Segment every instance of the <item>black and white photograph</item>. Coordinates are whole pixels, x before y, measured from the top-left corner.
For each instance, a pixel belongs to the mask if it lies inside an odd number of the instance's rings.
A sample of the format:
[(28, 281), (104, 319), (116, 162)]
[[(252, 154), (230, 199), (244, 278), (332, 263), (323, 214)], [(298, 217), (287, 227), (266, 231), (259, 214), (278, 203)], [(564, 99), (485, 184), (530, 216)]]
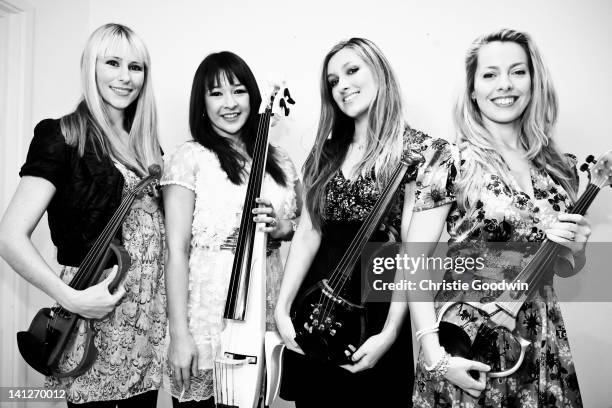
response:
[(328, 407), (501, 408), (612, 408), (612, 278), (609, 274), (612, 234), (612, 4), (607, 0), (484, 1), (348, 0), (323, 1), (253, 0), (0, 0), (0, 407), (143, 408), (324, 408)]

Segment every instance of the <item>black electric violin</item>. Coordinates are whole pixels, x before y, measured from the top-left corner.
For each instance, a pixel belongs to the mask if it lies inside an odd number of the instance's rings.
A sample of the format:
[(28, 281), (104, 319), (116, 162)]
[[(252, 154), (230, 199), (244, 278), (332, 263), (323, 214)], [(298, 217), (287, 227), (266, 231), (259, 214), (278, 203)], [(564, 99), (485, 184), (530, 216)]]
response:
[[(58, 378), (79, 376), (91, 367), (97, 356), (97, 350), (94, 344), (94, 333), (91, 321), (67, 310), (61, 306), (57, 305), (50, 308), (43, 308), (35, 315), (28, 330), (17, 333), (18, 348), (25, 361), (34, 369), (44, 375)], [(103, 279), (103, 272), (109, 263), (114, 262), (118, 267), (117, 274), (108, 287), (113, 294), (131, 266), (130, 256), (115, 238), (120, 227), (135, 199), (142, 196), (146, 192), (152, 193), (154, 187), (158, 184), (161, 173), (160, 165), (153, 165), (149, 167), (149, 175), (142, 180), (126, 195), (106, 226), (85, 257), (75, 275), (68, 285), (77, 290), (83, 290), (96, 284)], [(86, 329), (83, 356), (74, 368), (62, 372), (59, 366), (61, 359), (75, 331), (82, 319)]]

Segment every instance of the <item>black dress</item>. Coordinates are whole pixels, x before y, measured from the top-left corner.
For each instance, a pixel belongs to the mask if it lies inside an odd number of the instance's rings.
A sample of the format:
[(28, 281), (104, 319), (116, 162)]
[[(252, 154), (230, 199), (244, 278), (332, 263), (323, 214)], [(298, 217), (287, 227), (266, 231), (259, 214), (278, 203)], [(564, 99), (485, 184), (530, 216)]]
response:
[[(283, 399), (296, 401), (296, 407), (366, 407), (393, 406), (410, 407), (414, 378), (414, 368), (410, 320), (407, 316), (394, 343), (373, 368), (353, 374), (343, 368), (286, 350), (283, 365), (283, 375), (280, 394)], [(359, 176), (352, 184), (339, 170), (327, 185), (325, 215), (321, 231), (321, 243), (310, 268), (297, 294), (296, 300), (310, 287), (331, 274), (378, 198), (379, 192), (372, 176)], [(445, 184), (447, 180), (436, 180), (430, 167), (431, 163), (452, 163), (449, 144), (441, 139), (433, 139), (417, 130), (407, 129), (405, 137), (408, 148), (423, 155), (425, 161), (418, 170), (417, 185), (433, 183)], [(404, 189), (402, 184), (398, 190), (384, 221), (386, 231), (398, 242), (402, 214)], [(389, 303), (367, 303), (369, 323), (367, 330), (368, 337), (380, 332), (386, 319)], [(360, 287), (359, 271), (355, 270), (349, 291), (358, 291)], [(437, 206), (451, 201), (452, 197), (441, 195), (433, 198)]]

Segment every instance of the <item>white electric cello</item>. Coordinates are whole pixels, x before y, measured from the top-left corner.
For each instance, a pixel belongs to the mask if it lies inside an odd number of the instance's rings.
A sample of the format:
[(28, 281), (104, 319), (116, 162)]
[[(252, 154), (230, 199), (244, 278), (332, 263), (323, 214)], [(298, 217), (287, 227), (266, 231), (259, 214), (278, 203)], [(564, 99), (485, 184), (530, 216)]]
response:
[[(266, 258), (267, 234), (259, 230), (265, 224), (254, 224), (250, 210), (258, 205), (254, 200), (259, 197), (265, 174), (268, 149), (268, 135), (272, 114), (284, 110), (285, 117), (289, 112), (288, 104), (294, 104), (286, 88), (281, 91), (279, 87), (275, 87), (270, 97), (262, 99), (262, 103), (259, 113), (259, 124), (252, 157), (252, 163), (236, 247), (224, 314), (224, 327), (220, 336), (220, 345), (215, 357), (214, 366), (215, 401), (218, 408), (254, 408), (264, 404), (269, 407), (278, 393), (280, 378), (280, 363), (283, 347), (278, 333), (266, 331)], [(265, 377), (265, 399), (262, 393)]]

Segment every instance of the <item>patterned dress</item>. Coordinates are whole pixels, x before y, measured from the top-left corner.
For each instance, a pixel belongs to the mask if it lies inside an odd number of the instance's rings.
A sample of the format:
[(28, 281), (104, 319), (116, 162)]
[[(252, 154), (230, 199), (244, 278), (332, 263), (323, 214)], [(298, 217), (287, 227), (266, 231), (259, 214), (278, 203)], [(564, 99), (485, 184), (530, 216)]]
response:
[[(233, 251), (238, 234), (246, 191), (246, 183), (238, 185), (232, 183), (220, 165), (216, 154), (196, 142), (190, 141), (181, 145), (166, 163), (161, 185), (179, 185), (195, 192), (195, 202), (189, 260), (188, 295), (187, 311), (189, 328), (197, 347), (199, 356), (199, 374), (191, 378), (190, 391), (184, 391), (174, 383), (169, 363), (164, 387), (180, 401), (205, 400), (214, 395), (213, 368), (214, 354), (223, 325), (223, 314), (234, 256)], [(266, 174), (262, 188), (261, 196), (271, 201), (279, 219), (293, 219), (296, 215), (296, 197), (294, 185), (298, 178), (294, 165), (286, 154), (277, 147), (280, 165), (286, 176), (287, 186), (282, 186), (276, 183), (270, 175)], [(282, 278), (283, 267), (277, 246), (268, 254), (266, 276), (267, 328), (274, 328), (273, 310)]]
[[(161, 388), (163, 363), (166, 351), (166, 303), (163, 270), (164, 230), (160, 199), (144, 194), (141, 198), (137, 198), (128, 213), (122, 225), (122, 244), (131, 257), (131, 265), (123, 281), (127, 293), (113, 311), (103, 319), (94, 321), (95, 345), (98, 351), (97, 359), (91, 368), (80, 376), (59, 379), (47, 377), (46, 386), (66, 389), (66, 398), (73, 403), (125, 399), (149, 391)], [(83, 352), (84, 326), (80, 326), (79, 332), (72, 341), (72, 349), (64, 355), (61, 365), (61, 371), (67, 371), (78, 363)], [(124, 195), (140, 181), (137, 175), (120, 164), (116, 163), (124, 178)], [(67, 283), (71, 280), (78, 268), (63, 266), (60, 277)]]
[[(280, 396), (287, 400), (295, 400), (297, 406), (318, 407), (375, 407), (380, 406), (397, 407), (410, 405), (410, 393), (406, 391), (412, 386), (413, 362), (410, 319), (407, 317), (394, 343), (373, 368), (353, 374), (343, 368), (286, 350), (283, 363), (283, 376)], [(309, 288), (329, 276), (339, 262), (358, 230), (380, 196), (380, 192), (372, 175), (360, 175), (354, 180), (347, 180), (339, 169), (326, 187), (325, 217), (322, 224), (321, 241), (318, 251), (296, 297), (297, 300)], [(450, 162), (451, 156), (448, 142), (440, 139), (434, 139), (416, 130), (408, 128), (405, 134), (405, 145), (407, 149), (421, 154), (427, 163), (438, 166)], [(373, 242), (399, 241), (404, 197), (404, 185), (410, 179), (405, 179), (396, 194), (379, 230), (372, 238)], [(368, 302), (367, 307), (368, 325), (366, 329), (366, 338), (381, 332), (390, 304), (382, 302)], [(360, 299), (360, 282), (359, 261), (343, 294), (350, 299)], [(417, 179), (422, 184), (436, 183), (431, 177), (441, 173), (427, 165), (418, 168)], [(440, 206), (453, 198), (441, 195), (436, 197), (435, 203)]]
[[(504, 378), (488, 378), (486, 388), (479, 398), (474, 398), (444, 380), (432, 380), (424, 367), (422, 352), (419, 357), (413, 399), (414, 406), (422, 408), (445, 407), (519, 407), (524, 408), (547, 407), (581, 407), (582, 403), (567, 336), (558, 302), (552, 286), (552, 272), (542, 287), (522, 305), (516, 321), (518, 333), (532, 344), (526, 348), (525, 359), (516, 373)], [(485, 187), (476, 203), (466, 212), (453, 203), (447, 219), (447, 228), (450, 235), (450, 248), (478, 248), (480, 256), (486, 259), (486, 267), (481, 271), (474, 271), (474, 279), (478, 278), (484, 282), (496, 282), (511, 280), (522, 270), (545, 237), (545, 230), (557, 219), (557, 215), (570, 209), (572, 203), (566, 191), (546, 173), (532, 166), (530, 171), (534, 194), (533, 198), (523, 191), (515, 181), (507, 186), (496, 174), (484, 174)], [(445, 319), (462, 326), (473, 340), (477, 322), (483, 317), (476, 309), (457, 306), (448, 311)], [(453, 195), (453, 177), (449, 172), (446, 189), (438, 190), (426, 185), (420, 186), (415, 212), (432, 208), (430, 197), (439, 194)], [(445, 301), (458, 301), (467, 296), (473, 301), (487, 302), (494, 298), (481, 291), (465, 292), (438, 292), (435, 305), (438, 310)], [(508, 336), (501, 335), (493, 348), (502, 361), (516, 361), (518, 349)], [(493, 243), (513, 242), (506, 252)], [(523, 252), (518, 255), (509, 251), (516, 251), (515, 243), (520, 243)], [(458, 276), (448, 271), (444, 279), (453, 280)], [(568, 162), (575, 166), (575, 158), (568, 155)], [(461, 159), (471, 160), (469, 150)]]

